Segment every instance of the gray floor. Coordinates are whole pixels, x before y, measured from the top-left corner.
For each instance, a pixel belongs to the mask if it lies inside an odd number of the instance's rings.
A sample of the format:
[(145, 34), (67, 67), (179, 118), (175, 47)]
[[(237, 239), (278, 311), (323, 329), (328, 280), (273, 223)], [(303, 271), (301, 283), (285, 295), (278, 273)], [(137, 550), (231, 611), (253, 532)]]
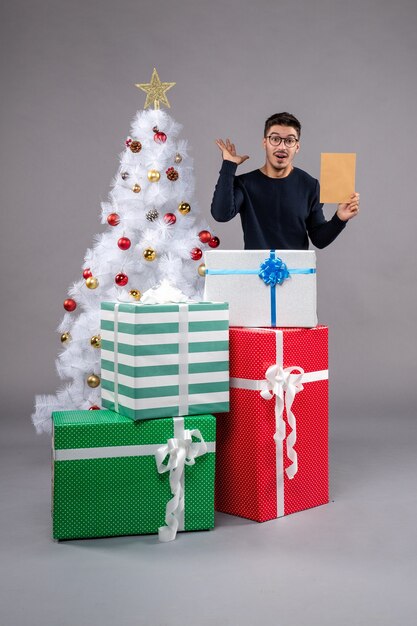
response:
[(332, 504), (261, 525), (218, 513), (216, 529), (210, 532), (182, 533), (173, 544), (159, 544), (154, 536), (143, 536), (54, 543), (50, 537), (50, 453), (48, 438), (35, 436), (29, 423), (20, 416), (3, 422), (1, 436), (1, 561), (0, 596), (1, 626), (75, 626), (199, 625), (215, 624), (240, 626), (258, 624), (326, 626), (387, 625), (409, 626), (417, 624), (416, 494), (415, 481), (417, 465), (417, 421), (406, 416), (352, 418), (347, 412), (332, 426)]

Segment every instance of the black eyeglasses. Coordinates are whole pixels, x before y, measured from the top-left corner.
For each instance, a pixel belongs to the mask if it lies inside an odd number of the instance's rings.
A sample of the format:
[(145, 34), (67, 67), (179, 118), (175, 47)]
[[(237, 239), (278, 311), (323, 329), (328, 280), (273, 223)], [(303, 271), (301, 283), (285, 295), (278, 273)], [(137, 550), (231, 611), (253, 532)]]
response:
[(291, 148), (295, 146), (298, 141), (298, 138), (291, 136), (284, 138), (283, 138), (276, 134), (272, 134), (266, 137), (269, 141), (272, 146), (279, 146), (283, 140), (285, 146), (289, 148)]

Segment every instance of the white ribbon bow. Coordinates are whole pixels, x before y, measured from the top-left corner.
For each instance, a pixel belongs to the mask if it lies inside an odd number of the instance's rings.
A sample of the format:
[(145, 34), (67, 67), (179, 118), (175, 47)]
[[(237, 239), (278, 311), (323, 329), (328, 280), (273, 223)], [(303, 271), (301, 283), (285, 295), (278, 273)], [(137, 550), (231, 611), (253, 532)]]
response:
[[(260, 394), (264, 399), (269, 400), (275, 396), (276, 400), (275, 407), (275, 411), (277, 431), (274, 435), (275, 441), (284, 441), (286, 437), (286, 424), (283, 418), (284, 407), (285, 405), (288, 422), (292, 430), (287, 439), (287, 455), (292, 463), (286, 470), (287, 477), (292, 479), (298, 471), (298, 461), (297, 454), (294, 448), (296, 440), (296, 419), (291, 409), (296, 394), (304, 389), (301, 381), (305, 371), (299, 367), (291, 367), (283, 368), (279, 363), (271, 366), (267, 369)], [(296, 375), (292, 372), (298, 372)]]
[[(171, 491), (173, 498), (169, 500), (166, 507), (165, 520), (166, 526), (160, 527), (158, 531), (159, 541), (166, 542), (174, 540), (179, 526), (179, 517), (184, 509), (184, 489), (182, 479), (185, 465), (195, 465), (195, 458), (204, 455), (207, 451), (207, 445), (198, 429), (189, 430), (185, 429), (183, 438), (176, 437), (168, 439), (167, 443), (156, 450), (155, 456), (158, 472), (161, 473), (170, 472), (169, 478)], [(199, 441), (193, 442), (192, 437), (199, 439)], [(168, 456), (168, 463), (163, 463)]]
[(167, 279), (163, 279), (159, 285), (151, 288), (144, 292), (140, 300), (141, 304), (159, 304), (192, 302), (182, 291), (170, 283)]

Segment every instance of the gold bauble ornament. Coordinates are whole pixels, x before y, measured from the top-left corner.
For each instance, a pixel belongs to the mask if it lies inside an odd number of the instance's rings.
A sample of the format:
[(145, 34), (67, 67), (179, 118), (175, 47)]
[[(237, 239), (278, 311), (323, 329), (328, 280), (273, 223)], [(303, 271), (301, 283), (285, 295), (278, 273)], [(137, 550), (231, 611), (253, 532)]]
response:
[(148, 261), (154, 261), (156, 257), (156, 252), (153, 248), (149, 247), (150, 248), (146, 248), (143, 252), (143, 257)]
[(140, 300), (141, 296), (142, 295), (140, 291), (136, 289), (131, 289), (128, 294), (136, 300)]
[(182, 158), (181, 154), (178, 153), (175, 156), (174, 161), (177, 165), (178, 164), (182, 162)]
[(95, 348), (100, 348), (101, 346), (101, 336), (99, 335), (95, 335), (91, 337), (90, 342), (91, 346)]
[(206, 273), (206, 267), (204, 263), (203, 263), (198, 266), (198, 274), (203, 277), (205, 277)]
[(69, 332), (67, 331), (62, 334), (60, 339), (62, 343), (67, 343), (71, 338), (71, 336)]
[(152, 182), (158, 182), (160, 178), (160, 172), (154, 169), (150, 169), (152, 170), (149, 170), (147, 176), (149, 181)]
[(132, 190), (133, 192), (138, 193), (141, 191), (141, 188), (139, 184), (137, 183), (133, 186)]
[(179, 205), (178, 209), (181, 214), (184, 215), (188, 214), (191, 210), (191, 207), (189, 203), (185, 202), (181, 202)]
[(90, 289), (95, 289), (99, 286), (99, 282), (98, 279), (92, 276), (88, 278), (87, 277), (85, 285)]
[(92, 388), (95, 388), (99, 386), (101, 381), (100, 382), (100, 377), (94, 374), (93, 374), (89, 376), (88, 375), (87, 382), (88, 386)]

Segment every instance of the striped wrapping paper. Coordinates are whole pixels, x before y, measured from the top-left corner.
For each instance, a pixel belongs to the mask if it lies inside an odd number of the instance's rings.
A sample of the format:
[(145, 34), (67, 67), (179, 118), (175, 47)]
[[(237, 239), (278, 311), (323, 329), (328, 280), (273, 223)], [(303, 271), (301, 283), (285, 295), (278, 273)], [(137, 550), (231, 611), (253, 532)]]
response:
[(101, 379), (102, 406), (134, 420), (154, 418), (227, 412), (229, 408), (229, 328), (227, 303), (177, 303), (150, 305), (127, 303), (103, 302), (101, 306)]

